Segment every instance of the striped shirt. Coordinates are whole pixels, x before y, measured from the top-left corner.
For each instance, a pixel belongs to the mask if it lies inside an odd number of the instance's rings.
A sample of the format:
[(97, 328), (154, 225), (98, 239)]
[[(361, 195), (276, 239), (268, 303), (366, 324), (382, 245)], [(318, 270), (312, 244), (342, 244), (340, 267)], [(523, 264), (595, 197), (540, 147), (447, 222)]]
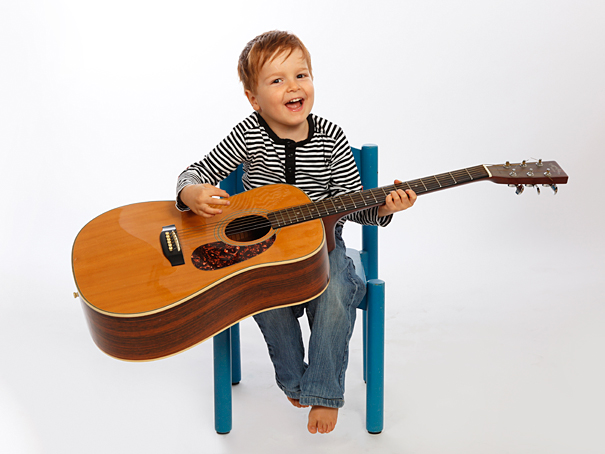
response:
[[(314, 201), (362, 190), (359, 174), (345, 134), (340, 127), (313, 114), (308, 116), (309, 132), (307, 139), (299, 142), (280, 138), (275, 134), (258, 113), (256, 111), (233, 128), (230, 134), (200, 161), (191, 165), (178, 177), (177, 194), (185, 187), (192, 184), (208, 184), (216, 186), (242, 163), (244, 172), (242, 179), (244, 189), (249, 190), (260, 186), (286, 182), (286, 147), (295, 148), (295, 186), (302, 190)], [(347, 219), (361, 224), (387, 226), (390, 222), (393, 216), (378, 217), (378, 206), (346, 215), (339, 223)], [(177, 196), (177, 208), (182, 211), (189, 209)]]

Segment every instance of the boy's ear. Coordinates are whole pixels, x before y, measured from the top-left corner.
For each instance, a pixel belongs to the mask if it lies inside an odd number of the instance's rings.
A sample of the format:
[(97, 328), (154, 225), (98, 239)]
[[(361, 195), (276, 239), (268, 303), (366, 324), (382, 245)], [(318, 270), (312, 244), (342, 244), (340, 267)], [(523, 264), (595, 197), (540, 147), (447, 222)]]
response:
[(255, 111), (260, 111), (260, 106), (258, 103), (256, 96), (249, 90), (245, 90), (245, 94), (252, 107)]

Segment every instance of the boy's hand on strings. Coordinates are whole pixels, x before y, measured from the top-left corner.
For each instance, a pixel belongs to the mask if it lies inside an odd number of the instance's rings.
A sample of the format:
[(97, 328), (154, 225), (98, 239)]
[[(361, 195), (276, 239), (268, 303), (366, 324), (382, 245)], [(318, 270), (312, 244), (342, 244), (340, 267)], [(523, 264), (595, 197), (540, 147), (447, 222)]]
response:
[(226, 191), (208, 184), (187, 185), (180, 193), (180, 198), (183, 203), (189, 207), (191, 211), (198, 215), (209, 218), (222, 213), (221, 206), (229, 206), (228, 200), (229, 195)]
[[(378, 212), (378, 217), (383, 217), (410, 208), (416, 202), (417, 196), (413, 190), (409, 189), (408, 190), (398, 189), (390, 192), (387, 196), (384, 204), (379, 207)], [(396, 179), (393, 183), (398, 184), (403, 183)]]

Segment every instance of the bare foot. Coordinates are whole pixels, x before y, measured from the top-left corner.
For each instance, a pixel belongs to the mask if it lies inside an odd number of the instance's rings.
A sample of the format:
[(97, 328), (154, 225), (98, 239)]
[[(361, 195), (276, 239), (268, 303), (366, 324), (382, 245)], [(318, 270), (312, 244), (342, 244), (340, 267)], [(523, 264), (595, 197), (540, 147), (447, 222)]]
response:
[(306, 408), (309, 406), (307, 405), (301, 405), (298, 399), (294, 399), (289, 397), (287, 397), (291, 404), (296, 407), (299, 408)]
[(308, 429), (310, 433), (314, 434), (318, 432), (324, 434), (331, 432), (335, 427), (338, 415), (338, 408), (334, 408), (319, 406), (312, 406), (312, 407), (309, 413), (308, 425)]

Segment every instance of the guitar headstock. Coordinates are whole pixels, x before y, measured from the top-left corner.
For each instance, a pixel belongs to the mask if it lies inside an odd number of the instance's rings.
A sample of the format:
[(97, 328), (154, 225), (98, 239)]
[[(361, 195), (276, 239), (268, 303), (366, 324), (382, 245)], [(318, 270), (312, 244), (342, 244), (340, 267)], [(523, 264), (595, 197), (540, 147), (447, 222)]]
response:
[(558, 164), (554, 161), (542, 161), (541, 159), (536, 162), (531, 162), (523, 161), (520, 163), (511, 163), (507, 161), (504, 165), (484, 165), (490, 174), (489, 179), (494, 182), (500, 184), (506, 184), (517, 188), (517, 194), (522, 193), (525, 186), (530, 187), (536, 187), (539, 193), (539, 186), (551, 187), (556, 195), (557, 191), (557, 184), (566, 184), (568, 180), (568, 176)]

